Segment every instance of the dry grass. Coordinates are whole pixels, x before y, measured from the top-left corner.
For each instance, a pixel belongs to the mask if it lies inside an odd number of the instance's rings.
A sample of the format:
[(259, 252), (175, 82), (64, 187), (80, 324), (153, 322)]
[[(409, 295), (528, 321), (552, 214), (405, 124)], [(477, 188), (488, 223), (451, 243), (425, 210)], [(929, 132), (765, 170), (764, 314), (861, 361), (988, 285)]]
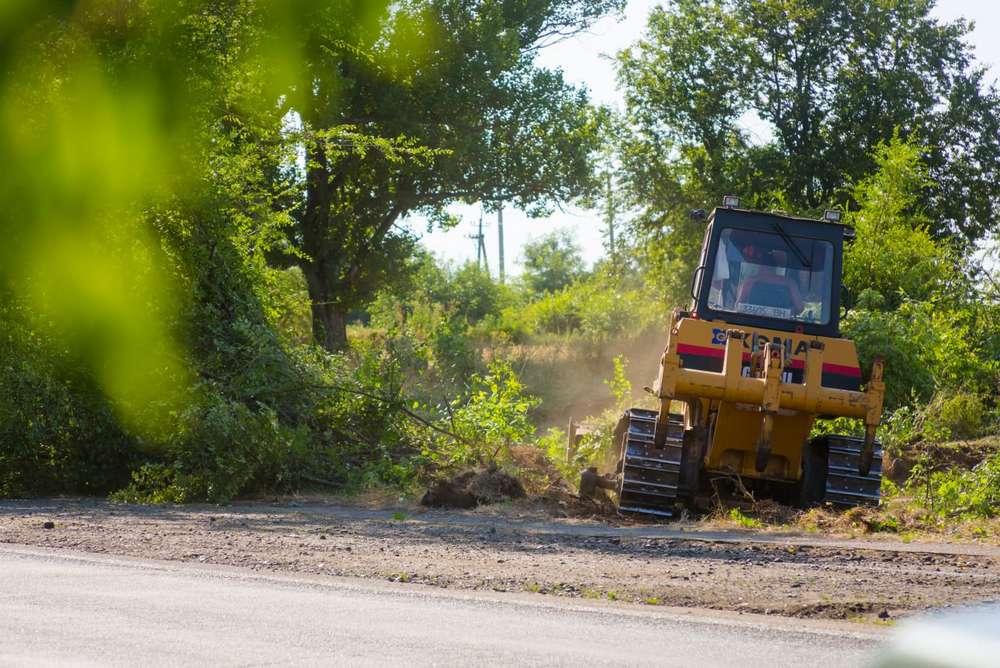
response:
[[(752, 528), (765, 532), (792, 531), (850, 538), (863, 538), (908, 541), (923, 540), (950, 542), (978, 542), (1000, 545), (1000, 519), (976, 519), (942, 518), (919, 507), (906, 497), (896, 496), (887, 500), (879, 507), (859, 507), (843, 509), (827, 505), (806, 510), (797, 509), (768, 500), (751, 503), (729, 500), (717, 504), (698, 521), (705, 529), (743, 529)], [(743, 517), (753, 522), (753, 527)]]

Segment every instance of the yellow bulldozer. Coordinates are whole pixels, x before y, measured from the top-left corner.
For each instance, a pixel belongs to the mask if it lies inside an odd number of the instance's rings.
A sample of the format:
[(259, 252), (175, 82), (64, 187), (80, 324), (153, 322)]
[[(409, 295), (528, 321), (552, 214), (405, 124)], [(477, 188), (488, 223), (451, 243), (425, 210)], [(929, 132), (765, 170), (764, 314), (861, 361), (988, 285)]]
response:
[[(581, 496), (593, 495), (599, 488), (612, 491), (620, 511), (670, 517), (680, 503), (690, 502), (704, 491), (709, 480), (729, 479), (773, 497), (805, 506), (826, 502), (844, 506), (879, 503), (881, 480), (881, 450), (875, 436), (882, 415), (884, 391), (882, 360), (875, 358), (865, 388), (854, 343), (840, 336), (842, 258), (845, 243), (853, 239), (853, 229), (841, 223), (839, 212), (829, 210), (821, 221), (740, 208), (736, 197), (728, 197), (706, 217), (707, 227), (698, 266), (691, 280), (691, 307), (673, 312), (656, 382), (649, 390), (657, 399), (658, 411), (634, 408), (625, 412), (615, 429), (613, 444), (602, 466), (585, 470), (580, 481)], [(864, 423), (864, 437), (828, 434), (812, 437), (815, 421), (839, 417), (860, 418)]]

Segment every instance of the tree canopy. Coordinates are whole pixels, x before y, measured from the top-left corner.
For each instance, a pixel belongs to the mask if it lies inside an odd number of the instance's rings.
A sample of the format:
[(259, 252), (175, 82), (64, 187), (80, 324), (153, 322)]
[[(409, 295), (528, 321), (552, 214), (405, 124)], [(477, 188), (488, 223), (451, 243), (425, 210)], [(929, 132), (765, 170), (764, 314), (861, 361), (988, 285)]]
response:
[(585, 273), (580, 247), (569, 232), (565, 230), (558, 230), (547, 234), (535, 241), (525, 244), (523, 251), (523, 277), (526, 284), (535, 294), (554, 293), (569, 285)]
[[(934, 3), (928, 0), (874, 3), (857, 0), (675, 0), (652, 10), (645, 38), (619, 56), (619, 77), (625, 88), (628, 111), (643, 158), (685, 163), (690, 173), (674, 176), (686, 190), (695, 177), (714, 201), (726, 190), (754, 197), (759, 205), (775, 204), (772, 193), (781, 193), (781, 204), (801, 211), (852, 203), (851, 183), (874, 170), (873, 149), (899, 131), (903, 139), (913, 136), (922, 144), (932, 184), (919, 194), (934, 236), (957, 234), (976, 240), (999, 225), (1000, 98), (973, 57), (967, 38), (972, 26), (965, 20), (943, 22), (930, 15)], [(751, 137), (745, 120), (756, 117), (765, 123), (771, 136)], [(672, 198), (668, 190), (652, 205), (663, 211)], [(646, 177), (655, 167), (633, 168), (635, 182)]]
[[(301, 114), (306, 160), (304, 202), (290, 231), (287, 260), (297, 263), (305, 274), (313, 303), (315, 338), (332, 351), (345, 345), (345, 317), (351, 308), (363, 304), (393, 276), (394, 268), (412, 249), (412, 235), (398, 223), (410, 213), (425, 213), (438, 222), (446, 222), (445, 207), (453, 201), (481, 201), (491, 208), (506, 202), (540, 213), (552, 205), (585, 194), (592, 185), (591, 156), (598, 150), (600, 113), (590, 106), (584, 93), (565, 83), (560, 73), (539, 68), (533, 62), (538, 49), (585, 27), (593, 19), (622, 4), (618, 1), (551, 0), (513, 3), (490, 0), (470, 3), (453, 0), (414, 0), (389, 7), (371, 18), (371, 30), (343, 32), (348, 24), (341, 15), (317, 15), (304, 48), (312, 76), (310, 86), (293, 109)], [(356, 144), (350, 132), (380, 139), (376, 144)]]

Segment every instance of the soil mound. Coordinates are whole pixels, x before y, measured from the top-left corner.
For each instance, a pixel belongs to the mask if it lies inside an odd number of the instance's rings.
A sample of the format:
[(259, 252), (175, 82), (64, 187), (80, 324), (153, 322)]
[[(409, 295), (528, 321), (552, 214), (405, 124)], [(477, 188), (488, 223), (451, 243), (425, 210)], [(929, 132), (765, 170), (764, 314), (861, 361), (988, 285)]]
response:
[(527, 497), (525, 490), (519, 479), (499, 469), (493, 465), (483, 469), (475, 469), (464, 471), (449, 479), (441, 479), (433, 482), (421, 500), (421, 505), (433, 507), (469, 508)]
[(916, 464), (923, 462), (934, 470), (945, 470), (953, 468), (964, 470), (970, 470), (985, 460), (1000, 453), (1000, 436), (988, 436), (979, 439), (947, 442), (935, 442), (923, 441), (908, 445), (898, 457), (890, 459), (884, 467), (887, 476), (895, 482), (901, 483), (906, 481)]

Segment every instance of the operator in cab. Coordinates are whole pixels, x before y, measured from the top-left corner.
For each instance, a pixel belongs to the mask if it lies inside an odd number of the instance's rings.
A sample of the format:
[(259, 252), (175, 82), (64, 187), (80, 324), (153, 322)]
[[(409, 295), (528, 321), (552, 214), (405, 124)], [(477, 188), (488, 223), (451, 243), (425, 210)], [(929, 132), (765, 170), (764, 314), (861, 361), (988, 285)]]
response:
[(787, 253), (776, 249), (765, 252), (753, 247), (749, 247), (744, 250), (744, 256), (757, 265), (757, 272), (746, 277), (742, 282), (738, 291), (736, 302), (738, 311), (748, 308), (763, 307), (782, 313), (787, 313), (787, 317), (795, 316), (801, 313), (805, 306), (798, 284), (788, 276)]

